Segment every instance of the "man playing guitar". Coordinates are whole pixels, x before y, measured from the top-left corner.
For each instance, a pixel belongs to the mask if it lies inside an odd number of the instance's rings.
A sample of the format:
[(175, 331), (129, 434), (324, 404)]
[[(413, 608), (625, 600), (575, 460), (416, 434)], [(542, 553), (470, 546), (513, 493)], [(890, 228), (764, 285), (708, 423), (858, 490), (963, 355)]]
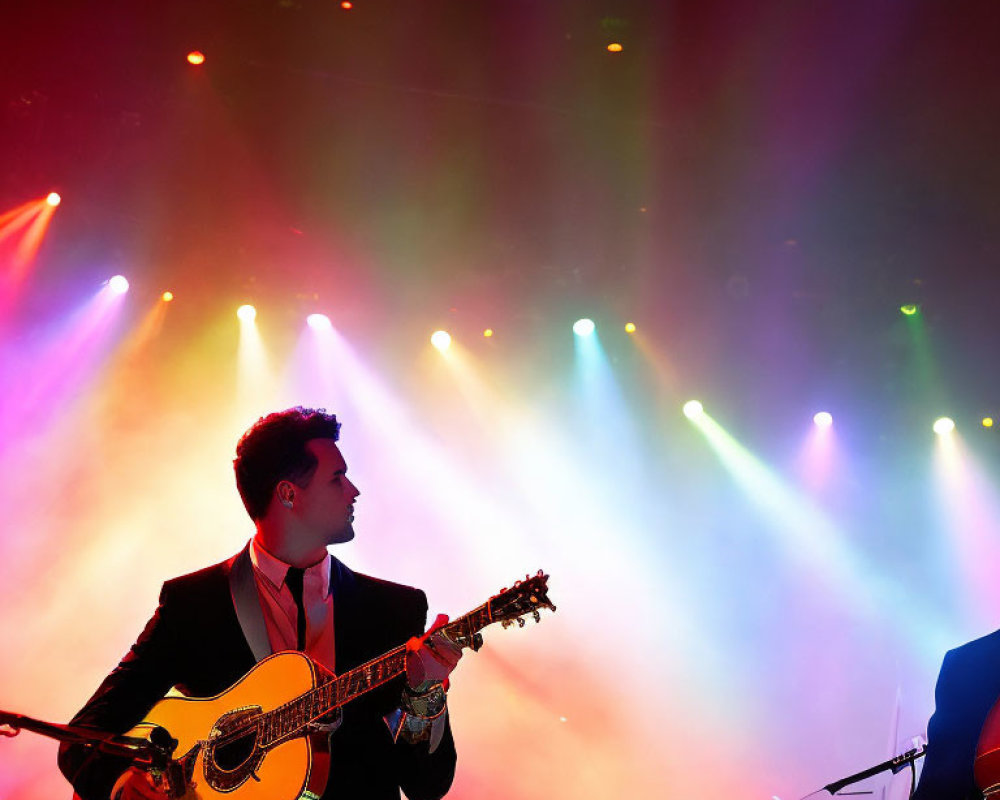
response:
[[(442, 631), (425, 633), (427, 604), (424, 592), (355, 573), (328, 553), (327, 546), (351, 540), (358, 490), (347, 476), (347, 466), (337, 444), (340, 426), (333, 414), (297, 407), (263, 417), (240, 439), (234, 464), (238, 489), (257, 530), (246, 548), (230, 560), (164, 583), (157, 610), (133, 646), (71, 723), (115, 734), (130, 732), (171, 688), (196, 698), (214, 698), (239, 682), (259, 662), (280, 651), (305, 652), (321, 684), (405, 643), (405, 677), (373, 682), (373, 690), (344, 706), (335, 718), (325, 717), (312, 725), (305, 777), (289, 775), (287, 787), (257, 788), (259, 781), (274, 777), (253, 765), (231, 771), (215, 765), (219, 782), (245, 780), (233, 797), (280, 797), (398, 799), (402, 790), (410, 800), (436, 800), (450, 789), (456, 760), (445, 696), (446, 680), (461, 656), (461, 648)], [(59, 766), (82, 800), (215, 796), (205, 781), (169, 791), (162, 781), (120, 759), (81, 745), (65, 745), (60, 749)], [(226, 720), (245, 712), (237, 707)]]

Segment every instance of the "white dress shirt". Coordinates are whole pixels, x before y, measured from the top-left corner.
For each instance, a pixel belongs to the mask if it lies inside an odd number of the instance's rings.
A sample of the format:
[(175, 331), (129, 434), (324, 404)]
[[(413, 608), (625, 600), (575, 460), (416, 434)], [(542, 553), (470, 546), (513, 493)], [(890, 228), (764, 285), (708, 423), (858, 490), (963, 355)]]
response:
[[(289, 565), (272, 555), (254, 537), (250, 546), (250, 555), (254, 569), (254, 575), (272, 653), (297, 649), (297, 628), (298, 610), (296, 602), (285, 581)], [(323, 560), (305, 569), (303, 580), (303, 603), (306, 618), (305, 653), (312, 659), (333, 673), (335, 665), (334, 622), (333, 596), (330, 588), (331, 557), (328, 552)]]

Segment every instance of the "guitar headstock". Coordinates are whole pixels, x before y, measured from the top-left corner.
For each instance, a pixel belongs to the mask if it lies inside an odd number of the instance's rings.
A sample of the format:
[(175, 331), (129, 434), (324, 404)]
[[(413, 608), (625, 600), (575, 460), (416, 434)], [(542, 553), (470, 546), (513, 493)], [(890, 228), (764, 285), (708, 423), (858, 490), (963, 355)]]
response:
[(547, 595), (547, 576), (540, 569), (535, 576), (527, 577), (522, 581), (517, 581), (510, 589), (504, 589), (488, 602), (491, 621), (498, 621), (506, 628), (516, 623), (523, 628), (525, 623), (524, 616), (530, 613), (536, 622), (540, 621), (540, 609), (547, 608), (554, 612), (556, 608)]
[(536, 622), (540, 621), (540, 609), (547, 608), (554, 612), (556, 608), (547, 595), (547, 576), (540, 569), (537, 574), (515, 583), (511, 588), (503, 590), (483, 605), (466, 615), (443, 625), (440, 629), (456, 644), (478, 651), (483, 645), (483, 637), (479, 631), (495, 622), (499, 622), (506, 628), (516, 623), (523, 628), (525, 623), (524, 616), (530, 614)]

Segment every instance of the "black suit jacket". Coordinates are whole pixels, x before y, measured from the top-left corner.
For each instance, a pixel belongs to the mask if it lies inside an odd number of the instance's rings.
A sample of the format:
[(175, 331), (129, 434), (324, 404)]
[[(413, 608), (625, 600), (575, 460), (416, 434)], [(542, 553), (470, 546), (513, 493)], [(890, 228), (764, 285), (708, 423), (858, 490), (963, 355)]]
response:
[[(119, 734), (131, 729), (171, 687), (176, 686), (190, 696), (207, 697), (224, 691), (254, 666), (256, 659), (240, 624), (230, 587), (230, 575), (239, 557), (164, 583), (156, 612), (128, 653), (71, 723)], [(331, 771), (324, 800), (399, 800), (400, 787), (411, 800), (435, 800), (445, 795), (453, 779), (456, 756), (449, 724), (437, 749), (431, 754), (426, 743), (413, 745), (401, 740), (394, 743), (383, 717), (399, 705), (402, 677), (353, 701), (345, 707), (343, 723), (331, 738)], [(422, 591), (355, 573), (333, 558), (331, 586), (334, 597), (336, 668), (338, 675), (405, 642), (410, 636), (422, 634), (426, 621), (427, 601)], [(118, 759), (98, 755), (79, 745), (60, 748), (59, 767), (83, 800), (107, 800), (112, 785), (128, 764)]]
[(944, 657), (935, 692), (936, 707), (928, 725), (928, 748), (920, 781), (914, 796), (915, 800), (978, 800), (982, 795), (975, 783), (973, 768), (979, 736), (987, 715), (1000, 696), (1000, 630), (948, 652)]

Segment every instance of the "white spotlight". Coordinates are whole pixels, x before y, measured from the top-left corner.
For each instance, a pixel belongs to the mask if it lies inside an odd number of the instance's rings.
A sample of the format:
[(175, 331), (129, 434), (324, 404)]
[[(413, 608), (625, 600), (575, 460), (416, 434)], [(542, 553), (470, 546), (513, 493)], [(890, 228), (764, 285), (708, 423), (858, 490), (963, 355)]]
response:
[(576, 335), (581, 336), (587, 336), (593, 333), (596, 327), (594, 322), (588, 318), (583, 318), (576, 321), (573, 325), (573, 330)]
[(828, 412), (822, 411), (815, 414), (813, 418), (814, 423), (817, 427), (826, 428), (832, 426), (833, 422), (832, 415)]
[(250, 322), (255, 320), (257, 312), (253, 305), (246, 304), (238, 307), (236, 314), (239, 319), (244, 322)]
[(683, 405), (683, 414), (690, 419), (695, 419), (703, 415), (704, 411), (702, 403), (696, 400), (690, 400)]
[(309, 315), (307, 318), (307, 323), (309, 327), (316, 331), (332, 329), (332, 324), (329, 318), (323, 314), (315, 313)]
[(939, 435), (944, 435), (952, 432), (955, 428), (955, 424), (953, 420), (947, 417), (941, 417), (934, 422), (933, 427), (934, 432)]
[(123, 275), (116, 275), (109, 279), (108, 284), (109, 289), (115, 294), (125, 294), (129, 289), (129, 282)]
[(431, 337), (431, 342), (433, 346), (443, 353), (450, 347), (451, 341), (451, 336), (446, 331), (440, 330), (433, 333)]

